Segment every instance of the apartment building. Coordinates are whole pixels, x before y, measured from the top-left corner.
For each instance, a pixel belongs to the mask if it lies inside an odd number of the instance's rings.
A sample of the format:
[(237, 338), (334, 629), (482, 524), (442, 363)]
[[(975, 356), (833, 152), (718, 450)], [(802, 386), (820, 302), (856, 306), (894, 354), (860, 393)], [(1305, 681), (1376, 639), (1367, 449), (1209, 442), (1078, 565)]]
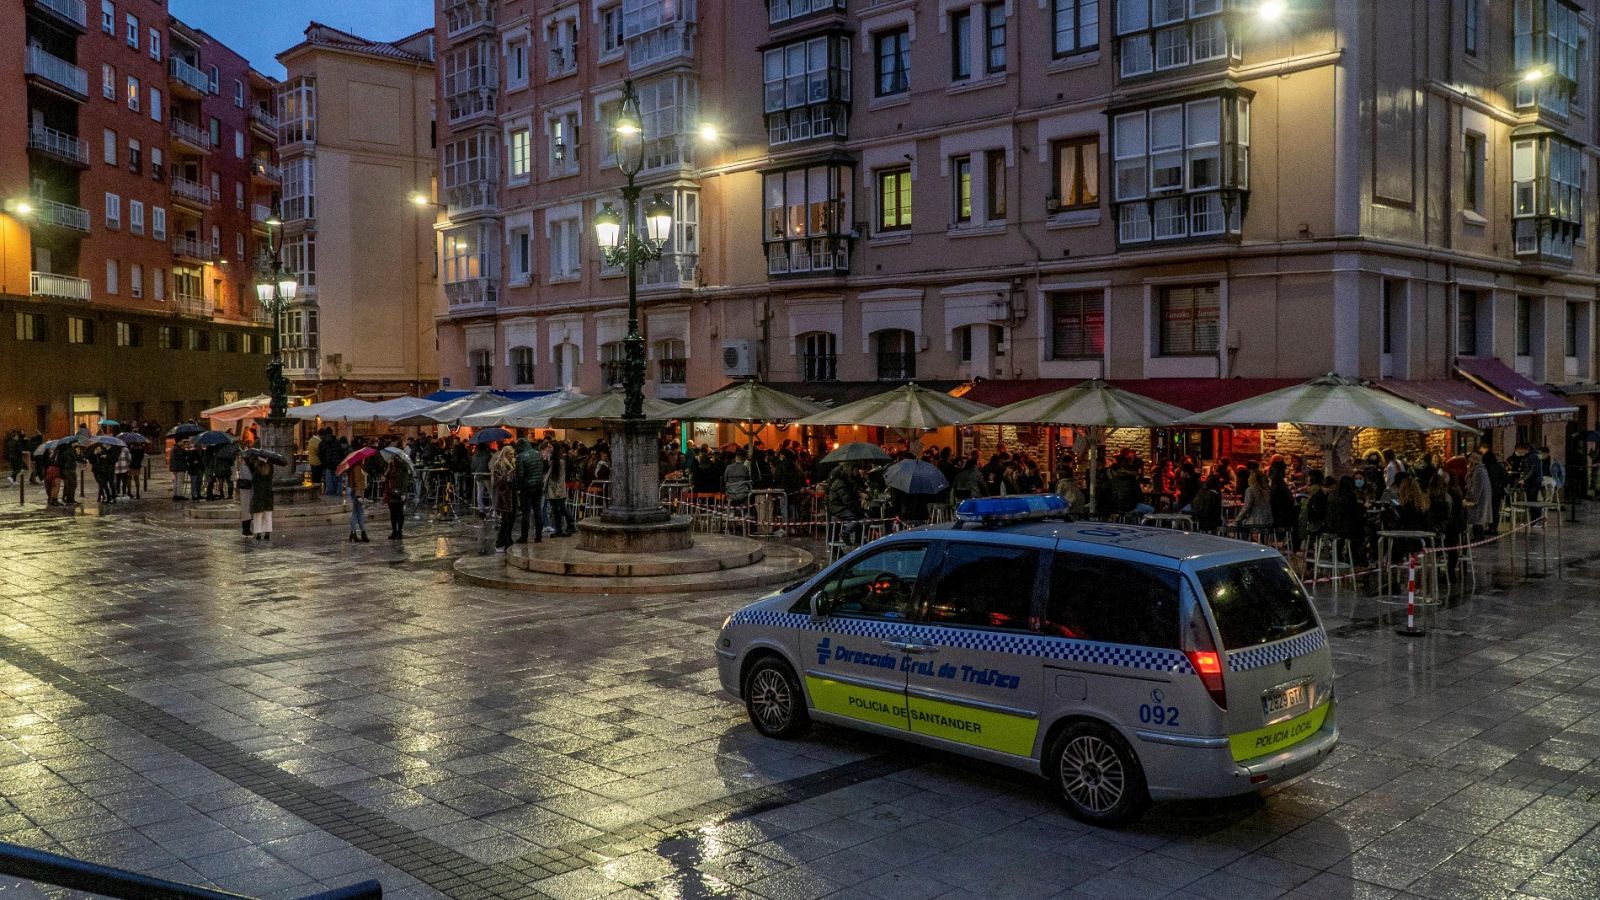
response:
[(998, 404), (1095, 376), (1193, 408), (1331, 370), (1381, 381), (1439, 409), (1489, 393), (1510, 406), (1496, 437), (1562, 444), (1566, 432), (1594, 418), (1596, 254), (1590, 240), (1595, 139), (1594, 4), (1548, 0), (1413, 2), (1263, 0), (769, 0), (764, 4), (631, 0), (552, 3), (440, 0), (442, 373), (455, 386), (601, 389), (618, 378), (625, 284), (598, 256), (589, 226), (621, 182), (610, 158), (606, 121), (624, 78), (640, 89), (651, 150), (641, 182), (671, 200), (678, 216), (667, 255), (640, 283), (652, 395), (701, 396), (736, 378), (757, 377), (821, 398), (843, 398), (905, 379), (971, 387), (967, 396)]
[(170, 17), (164, 0), (30, 0), (8, 6), (0, 33), (15, 43), (0, 71), (9, 89), (0, 92), (1, 236), (5, 261), (0, 274), (0, 424), (54, 434), (107, 417), (174, 422), (227, 399), (260, 392), (270, 344), (250, 288), (257, 245), (249, 210), (269, 201), (275, 183), (252, 177), (252, 165), (274, 166), (274, 143), (251, 129), (252, 112), (271, 100), (273, 83), (226, 46)]
[(432, 391), (439, 381), (434, 321), (438, 287), (431, 204), (415, 205), (411, 198), (432, 195), (435, 165), (435, 75), (431, 29), (393, 41), (373, 41), (313, 21), (301, 42), (277, 56), (288, 73), (278, 92), (277, 140), (284, 171), (282, 209), (285, 261), (302, 285), (282, 324), (285, 343), (285, 373), (296, 391), (322, 401), (351, 396), (378, 398)]

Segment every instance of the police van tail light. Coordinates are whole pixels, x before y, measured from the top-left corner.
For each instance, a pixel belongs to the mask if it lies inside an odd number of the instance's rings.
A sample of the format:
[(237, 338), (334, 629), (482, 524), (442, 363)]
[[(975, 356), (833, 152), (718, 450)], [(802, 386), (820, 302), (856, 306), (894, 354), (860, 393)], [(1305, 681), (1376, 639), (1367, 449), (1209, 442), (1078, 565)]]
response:
[(1218, 707), (1225, 710), (1227, 706), (1226, 692), (1224, 684), (1222, 663), (1219, 653), (1213, 650), (1190, 650), (1186, 654), (1207, 691)]

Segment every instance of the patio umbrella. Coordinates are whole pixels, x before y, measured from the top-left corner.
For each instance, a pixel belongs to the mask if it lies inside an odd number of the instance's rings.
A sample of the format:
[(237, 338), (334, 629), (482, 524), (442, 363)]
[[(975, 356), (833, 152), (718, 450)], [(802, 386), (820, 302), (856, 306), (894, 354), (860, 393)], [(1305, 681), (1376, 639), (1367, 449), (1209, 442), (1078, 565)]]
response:
[(377, 449), (369, 446), (357, 449), (346, 456), (336, 467), (336, 474), (343, 475), (352, 467), (362, 463), (369, 458), (377, 454)]
[(938, 467), (924, 461), (908, 459), (896, 462), (886, 468), (883, 475), (885, 485), (908, 494), (919, 495), (932, 495), (941, 493), (949, 487), (948, 482)]
[(347, 420), (353, 422), (390, 422), (439, 405), (437, 402), (414, 397), (401, 396), (373, 404), (371, 408), (359, 414), (353, 415)]
[(408, 415), (390, 420), (392, 424), (401, 426), (458, 425), (463, 416), (486, 411), (509, 404), (510, 398), (490, 392), (478, 392), (436, 404), (430, 408), (420, 410)]
[(91, 443), (100, 444), (109, 446), (122, 447), (128, 446), (126, 442), (116, 437), (108, 435), (100, 435), (91, 439)]
[(203, 433), (206, 429), (193, 422), (186, 422), (175, 426), (166, 433), (167, 437), (182, 439)]
[(192, 438), (193, 445), (201, 448), (222, 446), (233, 442), (234, 438), (229, 434), (218, 431), (207, 431)]
[[(543, 417), (545, 421), (530, 427), (580, 428), (598, 427), (602, 419), (622, 417), (625, 399), (621, 393), (607, 393), (598, 396), (588, 397), (548, 410)], [(678, 418), (677, 407), (670, 403), (646, 397), (643, 404), (643, 412), (647, 419), (663, 419)]]
[[(547, 420), (542, 415), (545, 411), (586, 398), (583, 393), (570, 389), (564, 389), (526, 400), (508, 404), (484, 411), (463, 416), (460, 424), (473, 427), (496, 426), (523, 428), (541, 427)], [(536, 420), (541, 424), (530, 424)]]
[(300, 420), (310, 420), (319, 418), (329, 422), (366, 421), (363, 416), (369, 413), (376, 404), (352, 397), (333, 400), (290, 409), (286, 415), (290, 418)]
[(1082, 428), (1086, 431), (1090, 449), (1087, 475), (1089, 483), (1089, 507), (1091, 515), (1097, 512), (1097, 481), (1099, 452), (1109, 431), (1119, 428), (1153, 428), (1174, 426), (1191, 415), (1190, 411), (1131, 392), (1112, 387), (1102, 380), (1092, 379), (1066, 389), (1017, 402), (974, 417), (969, 424), (980, 425), (1024, 424)]
[(683, 421), (729, 422), (738, 424), (752, 446), (759, 427), (744, 423), (789, 422), (822, 412), (824, 408), (820, 405), (768, 387), (754, 381), (746, 381), (678, 406), (673, 415)]
[(264, 418), (269, 414), (271, 399), (266, 395), (259, 395), (243, 399), (204, 410), (200, 417), (219, 422), (232, 422), (248, 419)]
[(1477, 429), (1450, 418), (1433, 413), (1411, 402), (1365, 385), (1358, 380), (1331, 373), (1304, 383), (1193, 415), (1183, 420), (1182, 424), (1219, 427), (1251, 426), (1272, 423), (1290, 423), (1325, 451), (1328, 470), (1333, 471), (1338, 450), (1349, 442), (1356, 431), (1365, 428), (1422, 432), (1444, 430), (1475, 434)]
[(380, 452), (387, 459), (399, 459), (409, 468), (415, 469), (415, 463), (403, 449), (398, 447), (391, 446), (383, 448)]
[(145, 445), (149, 443), (149, 439), (137, 432), (129, 432), (119, 436), (127, 445)]
[(862, 425), (886, 427), (906, 431), (930, 430), (948, 426), (968, 424), (973, 417), (989, 410), (988, 406), (909, 383), (899, 388), (811, 415), (797, 421), (801, 425)]
[(495, 426), (481, 429), (472, 436), (470, 443), (483, 444), (510, 440), (513, 436), (511, 432), (504, 428)]
[(844, 462), (884, 462), (893, 458), (880, 447), (874, 444), (862, 442), (852, 442), (843, 444), (823, 457), (818, 463), (823, 464), (832, 464)]

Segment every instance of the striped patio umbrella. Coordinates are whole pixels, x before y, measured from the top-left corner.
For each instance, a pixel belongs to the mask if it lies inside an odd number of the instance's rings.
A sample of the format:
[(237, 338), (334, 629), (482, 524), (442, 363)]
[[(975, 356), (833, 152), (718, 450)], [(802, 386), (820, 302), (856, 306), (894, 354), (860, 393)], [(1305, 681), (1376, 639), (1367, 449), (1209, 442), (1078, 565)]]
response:
[(990, 410), (988, 406), (909, 383), (899, 388), (799, 419), (795, 425), (859, 425), (884, 427), (905, 431), (930, 430), (948, 426), (969, 424), (974, 417)]

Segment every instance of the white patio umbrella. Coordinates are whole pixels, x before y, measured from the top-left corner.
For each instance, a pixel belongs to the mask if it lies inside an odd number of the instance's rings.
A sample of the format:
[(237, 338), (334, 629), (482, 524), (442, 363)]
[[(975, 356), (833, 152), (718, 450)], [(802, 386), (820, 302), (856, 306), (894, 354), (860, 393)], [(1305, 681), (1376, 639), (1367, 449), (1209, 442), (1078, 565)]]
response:
[[(583, 398), (548, 410), (542, 414), (543, 421), (538, 422), (539, 417), (528, 419), (539, 423), (528, 427), (582, 428), (598, 427), (603, 419), (621, 417), (624, 411), (625, 397), (620, 393), (607, 393), (601, 395)], [(647, 397), (643, 401), (643, 414), (650, 419), (673, 419), (678, 418), (676, 405)]]
[(508, 404), (461, 417), (461, 424), (474, 427), (500, 426), (522, 428), (536, 428), (540, 425), (529, 424), (548, 410), (582, 399), (587, 395), (569, 388), (526, 400)]
[(376, 404), (353, 397), (327, 401), (289, 409), (287, 417), (307, 421), (319, 418), (326, 422), (367, 421), (366, 417)]
[(432, 407), (423, 409), (399, 418), (391, 419), (392, 424), (401, 426), (458, 425), (463, 416), (486, 411), (509, 404), (510, 398), (492, 392), (482, 391), (438, 403)]
[(1303, 383), (1196, 414), (1183, 420), (1184, 425), (1234, 427), (1278, 423), (1289, 423), (1323, 449), (1330, 473), (1335, 467), (1338, 448), (1347, 446), (1356, 431), (1365, 428), (1421, 432), (1444, 430), (1476, 434), (1477, 429), (1450, 418), (1433, 413), (1414, 403), (1365, 385), (1358, 380), (1331, 373)]
[(1025, 424), (1083, 428), (1086, 432), (1090, 446), (1088, 477), (1091, 515), (1097, 511), (1097, 480), (1099, 451), (1109, 431), (1119, 428), (1156, 428), (1173, 426), (1191, 415), (1190, 411), (1131, 392), (1115, 388), (1098, 379), (1092, 379), (1066, 389), (1017, 402), (974, 417), (968, 424), (979, 425)]
[(362, 416), (350, 418), (354, 422), (390, 422), (439, 405), (439, 401), (431, 401), (416, 397), (402, 396), (375, 403)]
[[(673, 411), (674, 417), (684, 421), (729, 422), (738, 424), (745, 433), (751, 447), (761, 422), (791, 422), (823, 411), (821, 405), (763, 385), (754, 381), (746, 381), (678, 406)], [(746, 423), (758, 423), (752, 427), (747, 427)]]
[(808, 416), (794, 423), (802, 425), (864, 425), (891, 428), (903, 431), (930, 430), (948, 426), (969, 424), (974, 417), (990, 410), (988, 406), (909, 383), (901, 387)]

